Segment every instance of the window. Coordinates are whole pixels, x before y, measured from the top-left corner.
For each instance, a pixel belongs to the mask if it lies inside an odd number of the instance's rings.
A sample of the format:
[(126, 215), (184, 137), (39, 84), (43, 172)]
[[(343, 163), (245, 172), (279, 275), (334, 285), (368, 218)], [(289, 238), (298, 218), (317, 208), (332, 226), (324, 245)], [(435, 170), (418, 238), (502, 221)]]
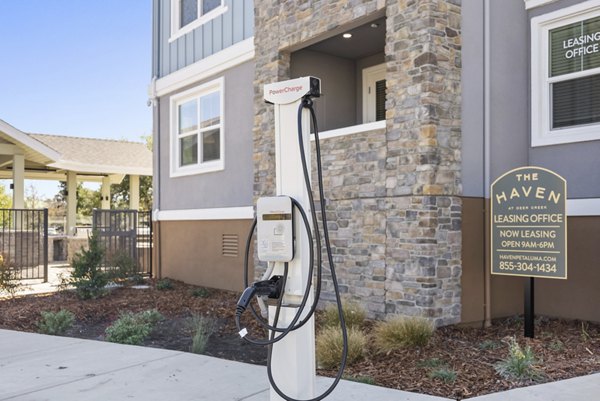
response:
[(365, 68), (362, 73), (363, 89), (363, 123), (369, 123), (377, 121), (385, 120), (386, 79), (385, 81), (386, 69), (385, 63), (371, 67)]
[(600, 0), (594, 0), (532, 19), (532, 146), (540, 146), (600, 139)]
[(170, 42), (189, 32), (213, 18), (214, 18), (228, 10), (224, 5), (222, 0), (171, 0), (171, 35)]
[(223, 158), (223, 79), (220, 79), (171, 97), (171, 176), (179, 176), (220, 170), (224, 169)]

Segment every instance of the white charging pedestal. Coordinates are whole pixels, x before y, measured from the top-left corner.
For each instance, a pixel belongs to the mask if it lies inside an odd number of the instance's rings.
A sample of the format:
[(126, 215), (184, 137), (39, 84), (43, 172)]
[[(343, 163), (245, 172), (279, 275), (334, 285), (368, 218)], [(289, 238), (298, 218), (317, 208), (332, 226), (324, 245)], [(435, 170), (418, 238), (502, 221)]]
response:
[[(276, 166), (276, 183), (277, 195), (287, 195), (297, 200), (303, 207), (310, 222), (310, 205), (303, 173), (301, 158), (298, 142), (298, 109), (303, 97), (311, 92), (311, 79), (314, 87), (316, 78), (306, 77), (265, 85), (264, 90), (264, 97), (266, 101), (274, 104), (275, 122)], [(274, 380), (278, 388), (291, 397), (298, 399), (309, 399), (314, 397), (315, 389), (315, 335), (314, 318), (311, 318), (303, 327), (290, 333), (283, 339), (273, 346), (271, 365)], [(300, 213), (296, 209), (294, 213), (295, 225), (295, 255), (289, 266), (285, 295), (278, 322), (278, 327), (288, 327), (292, 320), (303, 297), (307, 283), (309, 263), (309, 245)], [(309, 173), (311, 164), (310, 129), (310, 112), (306, 108), (302, 112), (302, 136)], [(300, 321), (306, 315), (312, 304), (314, 297), (312, 289), (310, 295)], [(271, 387), (270, 394), (270, 401), (283, 400)], [(284, 263), (277, 263), (273, 274), (283, 274)], [(269, 310), (269, 318), (271, 322), (275, 313), (275, 307), (271, 306)]]

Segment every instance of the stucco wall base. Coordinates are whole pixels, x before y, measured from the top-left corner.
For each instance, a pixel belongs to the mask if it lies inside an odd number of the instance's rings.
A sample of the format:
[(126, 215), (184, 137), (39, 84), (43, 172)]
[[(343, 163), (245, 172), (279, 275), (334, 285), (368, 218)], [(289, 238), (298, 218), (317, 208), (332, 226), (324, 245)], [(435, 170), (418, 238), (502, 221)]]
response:
[[(162, 221), (157, 224), (155, 245), (158, 249), (157, 255), (159, 265), (155, 267), (156, 275), (160, 278), (166, 277), (192, 284), (205, 287), (236, 291), (243, 290), (243, 257), (246, 238), (251, 225), (251, 220), (211, 220), (209, 221)], [(222, 242), (224, 234), (229, 235), (237, 235), (238, 241), (238, 249), (237, 256), (223, 256)], [(253, 268), (251, 264), (249, 274), (253, 276)]]

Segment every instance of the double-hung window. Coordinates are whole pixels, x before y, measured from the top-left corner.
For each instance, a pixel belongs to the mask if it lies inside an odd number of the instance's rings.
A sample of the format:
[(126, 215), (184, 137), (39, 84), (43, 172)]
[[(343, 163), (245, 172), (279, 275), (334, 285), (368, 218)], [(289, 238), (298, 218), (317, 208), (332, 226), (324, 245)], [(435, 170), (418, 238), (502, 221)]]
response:
[(189, 32), (213, 18), (225, 12), (226, 8), (223, 0), (171, 0), (171, 41)]
[(593, 0), (532, 19), (532, 69), (531, 73), (532, 91), (532, 146), (540, 146), (600, 139), (600, 0)]
[(224, 169), (223, 134), (223, 80), (219, 79), (171, 97), (171, 176), (180, 176), (220, 170)]

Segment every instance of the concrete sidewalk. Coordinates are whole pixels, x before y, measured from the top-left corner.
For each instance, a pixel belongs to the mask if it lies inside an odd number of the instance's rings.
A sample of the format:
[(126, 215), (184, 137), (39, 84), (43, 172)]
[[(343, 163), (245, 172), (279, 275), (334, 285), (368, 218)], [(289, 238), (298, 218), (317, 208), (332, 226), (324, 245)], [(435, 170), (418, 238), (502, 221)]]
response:
[[(143, 347), (121, 345), (102, 342), (11, 331), (0, 330), (0, 400), (39, 401), (101, 401), (139, 400), (150, 401), (197, 401), (201, 400), (222, 401), (268, 401), (269, 395), (266, 367), (233, 362), (195, 354)], [(446, 399), (343, 381), (326, 400), (425, 401), (438, 401)], [(327, 387), (331, 379), (319, 378), (317, 382), (319, 389)]]
[[(150, 401), (185, 401), (189, 400), (234, 401), (269, 401), (269, 392), (265, 367), (240, 363), (188, 353), (151, 348), (121, 345), (102, 342), (11, 331), (0, 329), (0, 400), (39, 401), (101, 401), (139, 400)], [(472, 399), (479, 401), (519, 400), (562, 401), (600, 400), (600, 374), (493, 394)], [(347, 381), (343, 381), (326, 400), (331, 401), (440, 401), (448, 399), (394, 390)], [(317, 387), (321, 390), (326, 388), (332, 380), (327, 378), (318, 378)]]

